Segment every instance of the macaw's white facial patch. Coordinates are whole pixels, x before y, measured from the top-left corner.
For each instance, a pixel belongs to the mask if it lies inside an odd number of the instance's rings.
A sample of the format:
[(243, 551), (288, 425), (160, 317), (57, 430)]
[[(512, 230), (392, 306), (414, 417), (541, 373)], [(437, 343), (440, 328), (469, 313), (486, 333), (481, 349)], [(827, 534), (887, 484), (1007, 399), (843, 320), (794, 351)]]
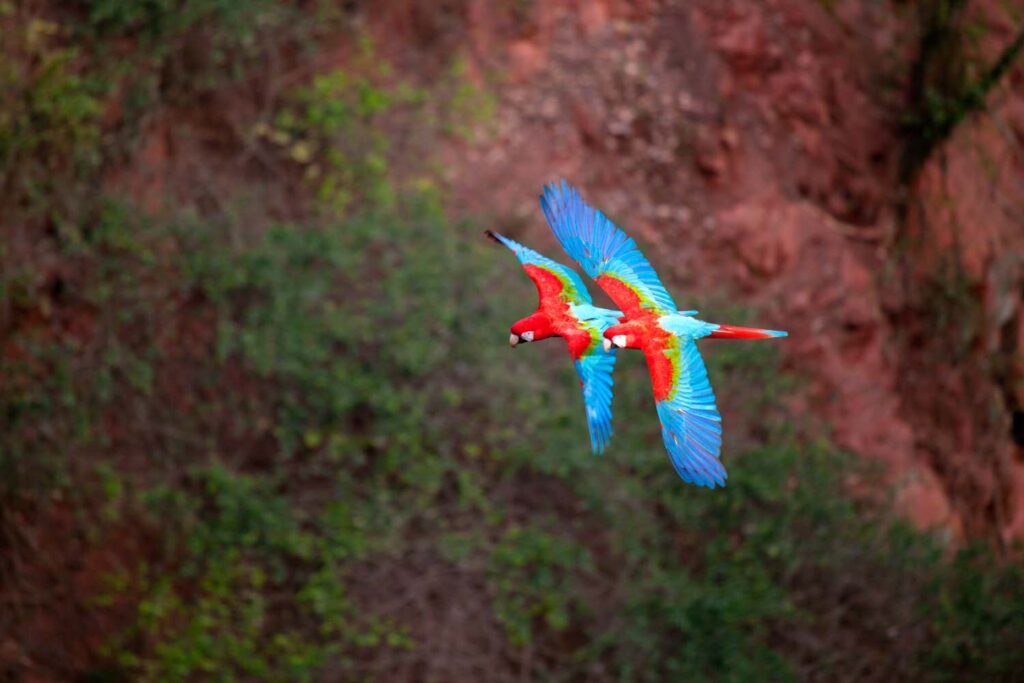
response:
[(528, 342), (532, 342), (534, 339), (534, 331), (525, 331), (521, 336), (522, 340)]
[(615, 335), (612, 339), (612, 343), (616, 346), (620, 348), (625, 348), (627, 343), (626, 335)]

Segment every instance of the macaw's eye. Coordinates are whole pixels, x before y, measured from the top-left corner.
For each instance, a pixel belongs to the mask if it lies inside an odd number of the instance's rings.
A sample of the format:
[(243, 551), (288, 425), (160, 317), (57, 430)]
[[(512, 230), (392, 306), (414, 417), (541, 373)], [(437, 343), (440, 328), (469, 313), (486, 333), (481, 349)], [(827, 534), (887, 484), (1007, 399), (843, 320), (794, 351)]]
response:
[(531, 343), (534, 339), (534, 331), (526, 331), (520, 335), (523, 340)]

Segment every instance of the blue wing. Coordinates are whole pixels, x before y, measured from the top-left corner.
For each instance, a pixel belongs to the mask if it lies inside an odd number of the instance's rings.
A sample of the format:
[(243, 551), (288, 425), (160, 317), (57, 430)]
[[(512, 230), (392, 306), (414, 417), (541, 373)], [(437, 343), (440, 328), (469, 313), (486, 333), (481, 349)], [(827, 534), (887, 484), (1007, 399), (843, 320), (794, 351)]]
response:
[[(550, 227), (568, 255), (579, 263), (588, 275), (598, 281), (624, 312), (631, 313), (637, 306), (663, 314), (676, 313), (676, 305), (660, 281), (654, 269), (641, 252), (635, 242), (601, 212), (586, 204), (576, 189), (566, 184), (564, 180), (559, 184), (552, 183), (545, 187), (540, 200), (541, 206)], [(624, 297), (621, 289), (608, 287), (605, 281), (597, 279), (606, 276), (624, 283), (632, 292), (634, 297)]]
[(615, 361), (615, 351), (605, 353), (599, 344), (595, 349), (575, 362), (575, 367), (581, 381), (586, 409), (588, 426), (593, 452), (598, 455), (603, 452), (612, 435), (612, 424), (613, 373)]
[(563, 292), (573, 303), (581, 303), (592, 304), (592, 299), (583, 281), (575, 271), (528, 248), (511, 239), (492, 231), (488, 230), (487, 235), (512, 250), (522, 265), (530, 265), (539, 267), (549, 271), (558, 277), (563, 282)]
[(571, 311), (583, 325), (582, 329), (593, 335), (590, 350), (573, 363), (581, 382), (587, 414), (588, 427), (593, 451), (598, 454), (604, 451), (612, 435), (612, 393), (615, 352), (604, 352), (600, 342), (600, 333), (607, 327), (616, 322), (620, 312), (594, 307), (590, 295), (580, 277), (572, 270), (512, 240), (492, 231), (486, 231), (489, 236), (511, 249), (524, 266), (530, 265), (545, 269), (559, 277), (563, 284), (562, 293), (572, 300)]
[(721, 447), (721, 418), (715, 404), (715, 399), (702, 358), (693, 339), (676, 337), (679, 355), (671, 354), (673, 364), (678, 363), (678, 371), (672, 391), (666, 400), (657, 403), (657, 410), (662, 426), (662, 436), (675, 470), (686, 482), (711, 488), (724, 485), (728, 474), (718, 458)]

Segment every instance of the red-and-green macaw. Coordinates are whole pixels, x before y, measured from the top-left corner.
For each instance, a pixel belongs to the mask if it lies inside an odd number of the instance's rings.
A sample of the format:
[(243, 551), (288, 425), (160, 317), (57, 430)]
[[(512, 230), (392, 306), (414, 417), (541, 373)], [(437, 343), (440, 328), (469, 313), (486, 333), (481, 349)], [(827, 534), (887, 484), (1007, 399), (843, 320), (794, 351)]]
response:
[(675, 470), (687, 482), (711, 488), (724, 485), (728, 474), (719, 459), (721, 444), (721, 417), (695, 340), (704, 337), (731, 339), (758, 339), (788, 336), (786, 332), (708, 323), (693, 317), (698, 311), (678, 311), (673, 300), (634, 241), (599, 211), (584, 203), (578, 191), (562, 181), (559, 186), (553, 183), (544, 188), (541, 205), (551, 229), (565, 250), (620, 308), (623, 315), (619, 323), (606, 327), (603, 332), (605, 348), (632, 348), (644, 351), (652, 383), (664, 442)]
[(539, 302), (536, 312), (512, 325), (509, 342), (512, 347), (524, 342), (533, 342), (554, 336), (565, 338), (582, 387), (592, 448), (595, 454), (602, 453), (612, 434), (612, 376), (615, 360), (615, 350), (603, 346), (602, 332), (617, 322), (622, 313), (594, 306), (587, 288), (575, 271), (493, 231), (486, 231), (487, 236), (511, 249), (538, 290)]

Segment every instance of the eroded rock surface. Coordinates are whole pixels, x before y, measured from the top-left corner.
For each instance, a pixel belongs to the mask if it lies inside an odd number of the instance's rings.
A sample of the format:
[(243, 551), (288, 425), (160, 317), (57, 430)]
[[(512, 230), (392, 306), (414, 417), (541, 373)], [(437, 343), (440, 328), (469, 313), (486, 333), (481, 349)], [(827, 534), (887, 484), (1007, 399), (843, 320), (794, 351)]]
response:
[[(496, 133), (480, 145), (453, 144), (446, 155), (457, 210), (525, 223), (532, 244), (556, 250), (538, 217), (533, 198), (542, 182), (564, 176), (582, 188), (586, 196), (650, 245), (648, 254), (681, 295), (726, 289), (741, 302), (761, 308), (761, 322), (791, 330), (784, 348), (788, 364), (810, 379), (809, 397), (800, 400), (826, 420), (839, 444), (885, 463), (909, 517), (921, 526), (944, 525), (951, 533), (1013, 537), (1024, 533), (1024, 455), (1011, 436), (1013, 413), (1022, 407), (1024, 203), (1024, 80), (1018, 68), (990, 98), (990, 113), (973, 117), (927, 162), (914, 189), (914, 206), (904, 221), (896, 208), (902, 98), (899, 79), (906, 69), (908, 18), (884, 3), (838, 2), (832, 6), (810, 0), (748, 0), (628, 3), (609, 1), (528, 3), (514, 18), (483, 2), (467, 2), (465, 44), (477, 75), (499, 72)], [(1012, 23), (994, 6), (981, 8), (992, 56), (1012, 38)]]

